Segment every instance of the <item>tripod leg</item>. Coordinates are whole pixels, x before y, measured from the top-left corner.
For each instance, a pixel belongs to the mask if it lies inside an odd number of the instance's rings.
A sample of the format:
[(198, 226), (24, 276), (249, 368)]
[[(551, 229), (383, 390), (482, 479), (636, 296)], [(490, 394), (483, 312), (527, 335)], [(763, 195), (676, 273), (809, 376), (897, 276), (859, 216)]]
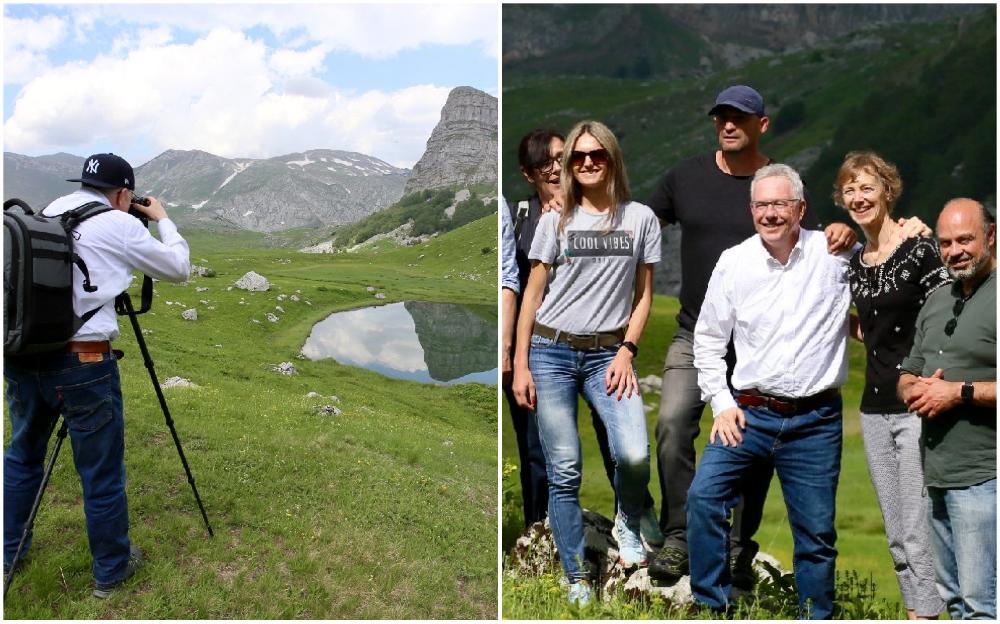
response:
[(16, 552), (10, 566), (10, 570), (4, 580), (4, 587), (3, 594), (5, 598), (10, 586), (14, 570), (20, 559), (23, 548), (32, 529), (41, 501), (42, 497), (52, 473), (59, 452), (68, 432), (65, 419), (57, 433), (56, 443), (45, 470), (43, 477), (27, 520)]
[(214, 533), (211, 527), (197, 489), (194, 478), (191, 472), (185, 456), (170, 413), (154, 370), (154, 364), (148, 350), (131, 301), (128, 293), (124, 293), (118, 297), (126, 313), (129, 317), (146, 367), (148, 371), (168, 427), (170, 431), (187, 477), (210, 537), (214, 537)]

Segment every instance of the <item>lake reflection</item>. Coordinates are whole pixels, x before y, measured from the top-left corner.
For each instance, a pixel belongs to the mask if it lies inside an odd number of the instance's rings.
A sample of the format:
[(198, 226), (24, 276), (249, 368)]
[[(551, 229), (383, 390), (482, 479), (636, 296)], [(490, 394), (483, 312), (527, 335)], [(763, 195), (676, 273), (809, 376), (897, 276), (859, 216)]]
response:
[(314, 326), (301, 351), (309, 359), (333, 358), (344, 364), (364, 367), (390, 377), (429, 383), (453, 384), (474, 382), (488, 384), (497, 384), (497, 338), (495, 324), (476, 314), (467, 306), (425, 302), (406, 302), (335, 313)]

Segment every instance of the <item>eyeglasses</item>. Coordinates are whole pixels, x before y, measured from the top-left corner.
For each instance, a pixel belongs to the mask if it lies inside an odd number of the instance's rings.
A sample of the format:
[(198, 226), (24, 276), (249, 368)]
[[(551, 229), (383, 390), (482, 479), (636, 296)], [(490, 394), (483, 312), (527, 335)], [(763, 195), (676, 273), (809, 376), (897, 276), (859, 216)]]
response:
[(545, 175), (551, 174), (554, 170), (556, 163), (560, 161), (562, 156), (561, 153), (555, 157), (550, 158), (547, 162), (537, 167), (536, 166), (537, 171)]
[(957, 299), (953, 307), (953, 317), (946, 325), (944, 329), (946, 336), (951, 337), (957, 328), (958, 318), (964, 309), (965, 299)]
[(570, 156), (569, 162), (572, 167), (581, 167), (589, 156), (592, 163), (599, 166), (604, 165), (609, 161), (609, 154), (606, 149), (602, 148), (588, 152), (573, 150)]
[(766, 211), (768, 207), (773, 206), (778, 213), (785, 214), (790, 214), (793, 209), (798, 206), (800, 200), (796, 199), (780, 199), (768, 201), (754, 201), (750, 202), (751, 209), (755, 212), (760, 213)]

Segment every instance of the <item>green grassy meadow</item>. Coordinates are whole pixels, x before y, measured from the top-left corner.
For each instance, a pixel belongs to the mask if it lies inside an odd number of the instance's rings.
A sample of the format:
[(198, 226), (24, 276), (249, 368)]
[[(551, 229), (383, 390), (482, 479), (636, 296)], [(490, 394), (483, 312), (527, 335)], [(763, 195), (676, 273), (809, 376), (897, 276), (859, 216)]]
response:
[[(864, 586), (870, 579), (875, 587), (861, 593), (879, 605), (878, 612), (887, 617), (905, 617), (899, 602), (898, 588), (883, 529), (883, 523), (869, 475), (860, 434), (858, 407), (863, 386), (864, 362), (863, 348), (853, 340), (849, 346), (849, 379), (844, 388), (844, 444), (837, 502), (838, 572), (855, 571)], [(503, 617), (536, 619), (581, 617), (580, 612), (567, 606), (564, 590), (558, 589), (557, 578), (561, 574), (557, 569), (553, 575), (535, 579), (503, 577)], [(581, 401), (579, 425), (584, 455), (584, 473), (580, 496), (583, 506), (613, 518), (614, 495), (606, 477), (586, 407)], [(663, 360), (676, 326), (675, 318), (679, 308), (677, 298), (656, 295), (651, 316), (644, 334), (637, 363), (640, 378), (662, 373)], [(504, 500), (502, 546), (506, 554), (520, 533), (523, 521), (520, 505), (520, 487), (516, 469), (518, 458), (514, 433), (505, 408), (503, 423)], [(780, 488), (775, 477), (768, 497), (762, 525), (756, 537), (762, 550), (777, 557), (785, 569), (791, 570), (792, 540)], [(686, 618), (692, 615), (677, 612), (661, 601), (629, 603), (624, 600), (607, 605), (594, 605), (581, 615), (587, 618), (635, 619), (655, 618)], [(644, 403), (655, 408), (646, 414), (652, 451), (655, 447), (655, 430), (659, 393), (643, 396)], [(711, 411), (707, 409), (702, 419), (702, 432), (696, 443), (699, 458), (711, 427)], [(655, 452), (650, 452), (652, 460), (650, 490), (659, 507), (659, 492)], [(755, 617), (783, 617), (763, 612)]]
[[(492, 215), (414, 247), (377, 246), (358, 254), (304, 254), (288, 249), (263, 249), (259, 235), (224, 237), (191, 233), (192, 262), (215, 270), (216, 277), (193, 277), (187, 285), (157, 283), (154, 310), (140, 319), (159, 379), (180, 375), (201, 387), (166, 389), (164, 393), (216, 537), (207, 535), (127, 320), (120, 319), (122, 334), (115, 346), (127, 352), (120, 364), (125, 402), (128, 490), (132, 540), (145, 551), (147, 566), (120, 591), (104, 602), (91, 597), (92, 581), (80, 486), (68, 447), (62, 450), (35, 527), (33, 547), (4, 604), (6, 618), (74, 619), (442, 618), (496, 618), (497, 486), (496, 471), (497, 387), (476, 384), (436, 386), (392, 379), (330, 360), (312, 361), (295, 359), (312, 325), (333, 312), (376, 304), (368, 285), (387, 294), (384, 303), (411, 300), (480, 304), (496, 301), (496, 215)], [(227, 288), (250, 269), (270, 279), (271, 291), (255, 293)], [(271, 365), (292, 361), (299, 373), (287, 377), (270, 370)], [(317, 407), (333, 403), (344, 412), (338, 416), (321, 416)], [(278, 304), (286, 310), (275, 324), (264, 319)], [(182, 310), (197, 308), (198, 321), (182, 320)], [(298, 294), (302, 301), (275, 301), (278, 294)]]

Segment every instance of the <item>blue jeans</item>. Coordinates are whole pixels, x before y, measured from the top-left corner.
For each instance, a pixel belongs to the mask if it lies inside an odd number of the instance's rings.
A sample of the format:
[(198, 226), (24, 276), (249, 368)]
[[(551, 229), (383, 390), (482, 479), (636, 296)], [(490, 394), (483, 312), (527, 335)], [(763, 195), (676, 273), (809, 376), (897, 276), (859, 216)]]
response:
[(962, 488), (947, 488), (928, 487), (928, 504), (931, 529), (931, 543), (934, 553), (938, 590), (945, 602), (951, 619), (996, 619), (996, 478), (980, 484)]
[[(60, 353), (30, 358), (6, 358), (4, 370), (7, 403), (12, 433), (4, 458), (4, 561), (9, 564), (14, 556), (44, 472), (44, 462), (49, 439), (61, 412), (68, 427), (74, 462), (82, 484), (86, 525), (93, 562), (92, 569), (95, 580), (100, 583), (112, 583), (124, 577), (130, 550), (128, 531), (129, 526), (125, 485), (123, 408), (118, 367), (114, 354), (103, 354), (100, 362), (80, 363), (81, 354)], [(22, 556), (30, 544), (30, 535)]]
[(781, 485), (794, 541), (793, 567), (799, 595), (800, 615), (815, 619), (830, 619), (833, 613), (836, 550), (835, 501), (840, 469), (842, 441), (842, 401), (838, 398), (825, 406), (795, 415), (784, 416), (765, 408), (744, 408), (747, 424), (741, 445), (734, 447), (723, 446), (719, 440), (706, 446), (687, 498), (687, 521), (692, 593), (697, 601), (714, 609), (722, 609), (728, 606), (732, 586), (728, 561), (729, 537), (728, 515), (738, 501), (743, 479), (761, 465), (774, 467)]
[(556, 544), (565, 573), (571, 583), (587, 577), (583, 564), (584, 540), (582, 512), (579, 502), (579, 490), (582, 478), (582, 459), (577, 424), (578, 399), (581, 394), (596, 410), (607, 430), (609, 447), (615, 466), (614, 484), (618, 500), (618, 511), (622, 513), (628, 526), (638, 532), (650, 474), (648, 437), (642, 401), (638, 394), (619, 400), (607, 395), (604, 378), (607, 369), (617, 352), (617, 347), (584, 352), (536, 335), (532, 337), (529, 362), (537, 396), (536, 417), (545, 458), (549, 484), (549, 517)]

